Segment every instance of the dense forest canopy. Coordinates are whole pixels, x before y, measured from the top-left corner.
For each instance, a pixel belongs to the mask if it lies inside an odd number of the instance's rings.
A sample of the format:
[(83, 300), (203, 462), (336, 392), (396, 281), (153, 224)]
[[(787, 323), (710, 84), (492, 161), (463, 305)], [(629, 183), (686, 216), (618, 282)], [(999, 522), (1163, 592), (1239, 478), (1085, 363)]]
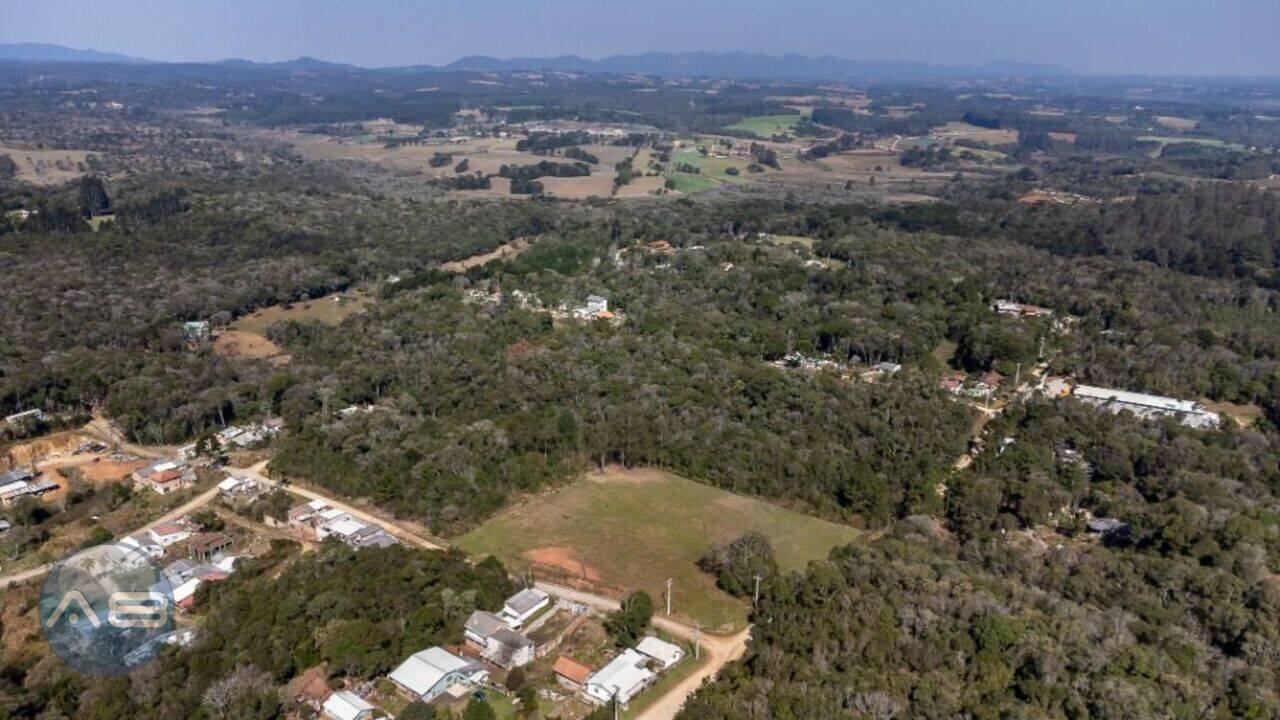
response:
[[(745, 604), (761, 580), (748, 653), (690, 699), (681, 720), (843, 718), (1266, 718), (1279, 716), (1280, 566), (1280, 211), (1272, 181), (1280, 168), (1273, 82), (1147, 83), (1140, 108), (1127, 79), (879, 82), (863, 86), (633, 76), (178, 65), (135, 67), (0, 65), (0, 416), (40, 408), (46, 417), (3, 425), (0, 442), (12, 444), (106, 416), (134, 443), (177, 446), (239, 422), (281, 416), (285, 431), (263, 451), (273, 472), (423, 526), (446, 542), (522, 499), (609, 464), (655, 467), (869, 531), (801, 572), (782, 573), (767, 536), (748, 534), (698, 548), (701, 570)], [(456, 641), (471, 610), (496, 610), (515, 588), (501, 564), (455, 553), (277, 545), (196, 596), (198, 641), (123, 679), (80, 678), (29, 645), (6, 655), (0, 675), (0, 718), (281, 718), (288, 704), (281, 689), (316, 667), (333, 686), (376, 679), (411, 651)], [(1197, 429), (1035, 393), (1043, 376), (1206, 403), (1226, 419), (1221, 428)], [(207, 321), (222, 338), (258, 310), (303, 307), (338, 293), (361, 307), (327, 323), (303, 312), (254, 330), (277, 354), (257, 359), (184, 335), (184, 322)], [(18, 559), (56, 534), (57, 503), (23, 502), (4, 513), (15, 525), (5, 550)], [(654, 599), (638, 592), (605, 624), (616, 645), (630, 645), (649, 624)], [(301, 143), (423, 154), (399, 167), (302, 153)], [(612, 197), (574, 201), (555, 196), (559, 183), (612, 180)], [(0, 601), (6, 624), (32, 609), (29, 585)], [(988, 394), (947, 391), (955, 377), (1004, 383)], [(248, 514), (286, 513), (290, 496), (276, 492)], [(115, 484), (96, 499), (111, 509), (130, 502), (131, 492)], [(1045, 308), (1021, 315), (997, 312), (998, 300)], [(822, 173), (853, 166), (840, 183)]]

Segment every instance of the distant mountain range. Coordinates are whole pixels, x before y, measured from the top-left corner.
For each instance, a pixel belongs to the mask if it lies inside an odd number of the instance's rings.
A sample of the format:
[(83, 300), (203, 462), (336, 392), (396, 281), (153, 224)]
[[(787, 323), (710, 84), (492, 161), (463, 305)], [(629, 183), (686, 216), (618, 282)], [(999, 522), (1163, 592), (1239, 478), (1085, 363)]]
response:
[[(466, 57), (443, 66), (423, 65), (376, 69), (388, 71), (510, 72), (517, 71), (536, 71), (718, 77), (738, 79), (787, 80), (834, 80), (848, 78), (906, 78), (976, 76), (1059, 76), (1071, 74), (1069, 70), (1058, 65), (997, 61), (979, 65), (937, 65), (908, 61), (871, 61), (853, 60), (827, 55), (816, 57), (793, 54), (779, 56), (742, 52), (694, 52), (678, 53), (651, 52), (635, 55), (616, 55), (595, 60), (571, 55), (547, 58), (517, 58), (503, 59), (485, 56)], [(27, 43), (0, 44), (0, 60), (31, 62), (136, 63), (155, 62), (114, 53), (75, 49), (54, 45)], [(310, 71), (348, 71), (373, 69), (303, 57), (285, 62), (262, 63), (244, 59), (229, 59), (209, 64), (231, 67)]]
[(75, 62), (98, 63), (143, 63), (148, 61), (135, 58), (116, 53), (104, 52), (91, 49), (74, 49), (57, 45), (33, 43), (0, 43), (0, 60), (13, 60), (29, 62)]
[(569, 72), (601, 72), (621, 74), (631, 73), (662, 76), (702, 76), (744, 79), (834, 79), (850, 77), (909, 77), (975, 75), (1061, 76), (1071, 74), (1066, 68), (1056, 65), (995, 61), (980, 65), (938, 65), (908, 61), (871, 61), (853, 60), (827, 55), (816, 57), (793, 54), (779, 56), (742, 52), (713, 53), (707, 52), (669, 53), (652, 52), (636, 55), (619, 55), (593, 60), (570, 55), (553, 58), (523, 58), (501, 59), (483, 56), (466, 57), (447, 65), (443, 69), (459, 71), (502, 72), (522, 70), (539, 70)]

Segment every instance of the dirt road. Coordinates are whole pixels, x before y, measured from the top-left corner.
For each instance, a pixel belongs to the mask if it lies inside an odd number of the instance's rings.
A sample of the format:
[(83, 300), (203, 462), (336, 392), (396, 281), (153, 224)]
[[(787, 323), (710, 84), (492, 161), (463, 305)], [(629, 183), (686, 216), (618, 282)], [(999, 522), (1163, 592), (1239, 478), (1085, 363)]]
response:
[[(745, 652), (750, 633), (750, 627), (731, 636), (712, 635), (705, 633), (697, 634), (693, 628), (660, 615), (655, 615), (652, 621), (654, 626), (673, 635), (692, 642), (696, 636), (703, 652), (709, 656), (709, 662), (678, 684), (636, 716), (636, 720), (670, 720), (675, 717), (686, 701), (707, 679), (714, 678), (725, 665), (742, 657)], [(613, 612), (620, 608), (620, 601), (552, 583), (538, 581), (535, 586), (553, 596), (585, 605), (599, 612)]]
[[(151, 521), (129, 534), (144, 532), (162, 523), (174, 521), (207, 505), (216, 498), (218, 492), (215, 486), (178, 507)], [(53, 564), (46, 564), (25, 571), (5, 576), (0, 576), (0, 588), (4, 588), (14, 584), (19, 584), (40, 577), (49, 572)]]
[[(708, 679), (713, 677), (727, 664), (743, 656), (750, 633), (750, 628), (730, 636), (696, 633), (695, 629), (660, 615), (653, 618), (654, 627), (691, 642), (696, 636), (703, 652), (709, 656), (709, 662), (674, 687), (639, 714), (635, 720), (672, 720), (690, 695)], [(285, 485), (264, 475), (267, 460), (249, 468), (235, 470), (236, 474), (247, 476), (269, 487), (281, 487), (288, 492), (310, 500), (319, 500), (358, 519), (380, 527), (403, 542), (428, 550), (445, 550), (442, 545), (407, 529), (392, 521), (359, 509), (307, 488), (291, 484)], [(580, 603), (600, 612), (614, 612), (621, 605), (616, 599), (539, 581), (536, 586), (551, 595)], [(214, 487), (138, 529), (137, 533), (190, 513), (208, 504), (218, 496)], [(38, 578), (48, 572), (52, 565), (45, 565), (0, 578), (0, 588)]]
[(269, 461), (263, 461), (249, 468), (235, 469), (235, 474), (248, 476), (268, 487), (278, 487), (288, 492), (310, 500), (319, 500), (334, 508), (372, 525), (377, 525), (396, 538), (418, 547), (431, 550), (446, 550), (444, 546), (409, 530), (396, 523), (339, 501), (331, 497), (295, 484), (282, 484), (263, 473)]

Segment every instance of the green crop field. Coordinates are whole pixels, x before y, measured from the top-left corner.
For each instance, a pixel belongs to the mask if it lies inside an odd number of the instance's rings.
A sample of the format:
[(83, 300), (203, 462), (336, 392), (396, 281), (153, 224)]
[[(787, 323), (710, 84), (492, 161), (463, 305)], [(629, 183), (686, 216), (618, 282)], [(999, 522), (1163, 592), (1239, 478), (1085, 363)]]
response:
[(747, 604), (716, 589), (714, 579), (697, 568), (696, 561), (709, 545), (755, 530), (770, 537), (783, 570), (799, 570), (812, 560), (824, 558), (832, 547), (854, 540), (858, 530), (659, 471), (647, 470), (609, 470), (516, 506), (458, 540), (458, 546), (474, 556), (496, 555), (516, 574), (531, 566), (542, 576), (563, 581), (579, 581), (616, 594), (644, 588), (661, 606), (666, 578), (675, 579), (674, 610), (683, 618), (700, 620), (708, 628), (722, 633), (745, 626)]
[(713, 179), (697, 174), (681, 173), (671, 172), (666, 176), (674, 181), (676, 190), (687, 194), (705, 191), (717, 187), (720, 183)]
[(802, 114), (785, 114), (781, 115), (755, 116), (746, 118), (733, 125), (729, 126), (728, 129), (750, 133), (762, 138), (769, 138), (778, 134), (791, 134), (795, 132), (797, 124), (804, 118)]
[(1209, 147), (1239, 151), (1246, 151), (1245, 146), (1235, 143), (1230, 143), (1219, 139), (1199, 137), (1177, 136), (1141, 136), (1136, 139), (1141, 142), (1159, 143), (1160, 147), (1157, 152), (1169, 144), (1186, 143), (1191, 143)]

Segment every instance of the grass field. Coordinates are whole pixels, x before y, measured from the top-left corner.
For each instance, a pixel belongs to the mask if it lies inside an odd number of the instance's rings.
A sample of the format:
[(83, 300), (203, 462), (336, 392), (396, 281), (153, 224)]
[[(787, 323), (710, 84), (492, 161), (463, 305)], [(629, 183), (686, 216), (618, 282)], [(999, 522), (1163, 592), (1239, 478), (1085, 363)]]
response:
[(1156, 152), (1161, 152), (1166, 145), (1181, 143), (1192, 143), (1215, 148), (1243, 151), (1247, 149), (1242, 145), (1212, 138), (1181, 136), (1141, 136), (1136, 139), (1141, 142), (1148, 142), (1159, 143), (1160, 147)]
[(752, 530), (761, 532), (772, 539), (779, 564), (786, 570), (799, 570), (812, 560), (824, 558), (832, 547), (852, 541), (857, 530), (659, 471), (612, 469), (588, 475), (584, 480), (520, 504), (459, 539), (457, 545), (474, 556), (497, 555), (515, 573), (531, 567), (549, 579), (578, 583), (618, 594), (644, 588), (661, 606), (665, 579), (675, 579), (674, 610), (684, 618), (701, 620), (707, 628), (724, 633), (744, 627), (747, 605), (715, 588), (714, 579), (697, 569), (696, 561), (708, 546)]
[(759, 137), (767, 139), (780, 134), (793, 134), (798, 123), (803, 119), (803, 114), (793, 114), (758, 116), (748, 117), (728, 127), (727, 129), (751, 133)]
[(666, 176), (674, 181), (676, 190), (682, 193), (690, 194), (707, 190), (717, 187), (720, 183), (710, 178), (700, 175), (693, 174), (672, 172)]
[[(699, 168), (701, 172), (697, 174), (670, 171), (665, 175), (675, 181), (677, 190), (683, 193), (694, 193), (714, 188), (723, 183), (738, 183), (745, 182), (749, 176), (746, 168), (750, 163), (746, 159), (733, 157), (727, 158), (707, 157), (696, 151), (682, 150), (673, 153), (671, 167), (681, 164), (685, 164)], [(725, 171), (729, 168), (737, 168), (739, 175), (730, 175)]]
[(78, 178), (87, 171), (87, 159), (90, 152), (78, 150), (37, 150), (0, 146), (0, 155), (8, 155), (16, 165), (18, 179), (40, 186), (56, 185)]
[(314, 321), (329, 325), (337, 325), (346, 318), (364, 311), (375, 299), (362, 289), (308, 301), (262, 308), (240, 318), (230, 325), (230, 329), (264, 336), (267, 328), (273, 324), (286, 321)]

